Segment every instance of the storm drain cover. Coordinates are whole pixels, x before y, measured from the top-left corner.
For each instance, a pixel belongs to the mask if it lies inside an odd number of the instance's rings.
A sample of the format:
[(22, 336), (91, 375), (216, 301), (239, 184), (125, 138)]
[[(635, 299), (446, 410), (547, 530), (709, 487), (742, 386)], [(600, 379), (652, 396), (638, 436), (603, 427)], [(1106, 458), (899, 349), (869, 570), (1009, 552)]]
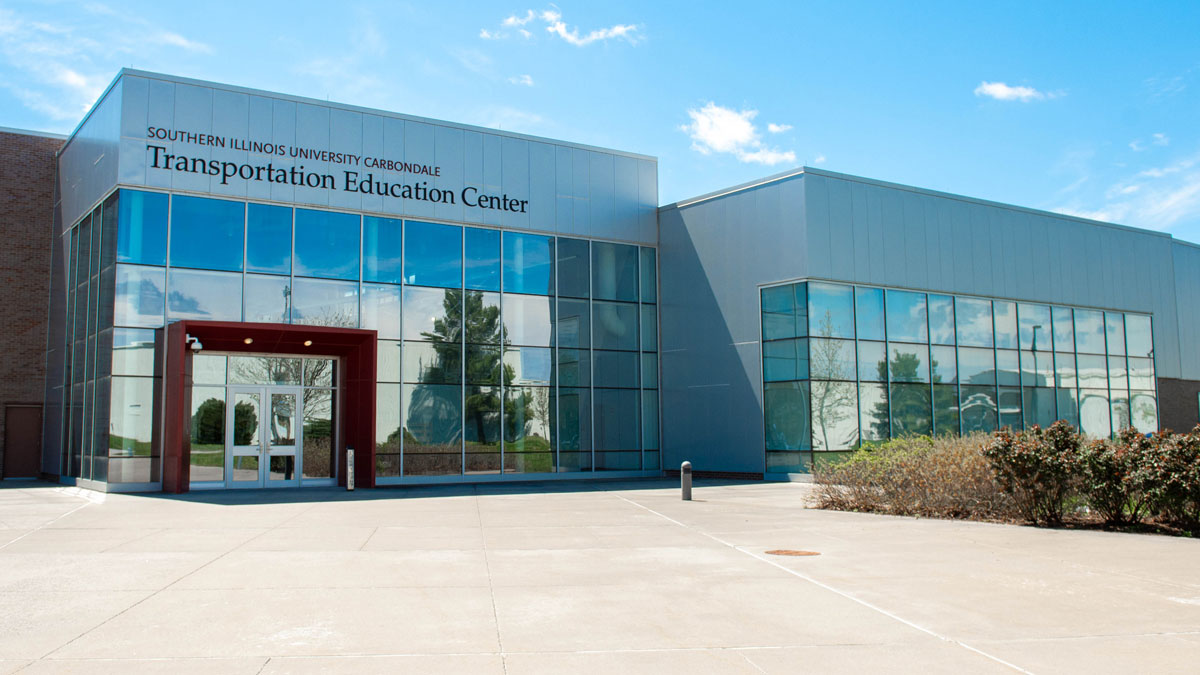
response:
[(799, 557), (806, 556), (816, 556), (821, 554), (817, 552), (802, 550), (778, 549), (776, 550), (769, 550), (765, 552), (768, 554), (774, 555)]

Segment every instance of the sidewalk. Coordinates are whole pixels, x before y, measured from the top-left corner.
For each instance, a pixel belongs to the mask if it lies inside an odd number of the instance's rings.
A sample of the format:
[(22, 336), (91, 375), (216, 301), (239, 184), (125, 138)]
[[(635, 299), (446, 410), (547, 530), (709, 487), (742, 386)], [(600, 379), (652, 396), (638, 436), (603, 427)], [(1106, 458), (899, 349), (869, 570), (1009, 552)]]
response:
[[(661, 481), (608, 483), (390, 489), (196, 493), (182, 497), (109, 495), (96, 502), (47, 484), (5, 482), (0, 490), (0, 673), (533, 673), (1062, 672), (1194, 672), (1200, 660), (1200, 540), (902, 518), (803, 509), (807, 484), (698, 482), (693, 503), (680, 502), (676, 484)], [(774, 548), (820, 552), (807, 558), (767, 555)]]

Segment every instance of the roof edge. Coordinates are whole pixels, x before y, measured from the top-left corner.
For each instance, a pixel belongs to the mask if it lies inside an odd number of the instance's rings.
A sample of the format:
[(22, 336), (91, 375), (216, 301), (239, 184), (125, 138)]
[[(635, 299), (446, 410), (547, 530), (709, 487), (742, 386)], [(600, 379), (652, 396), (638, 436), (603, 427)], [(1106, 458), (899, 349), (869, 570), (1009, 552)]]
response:
[(10, 127), (0, 126), (0, 133), (5, 133), (46, 138), (61, 140), (66, 140), (68, 136), (57, 133), (32, 130)]

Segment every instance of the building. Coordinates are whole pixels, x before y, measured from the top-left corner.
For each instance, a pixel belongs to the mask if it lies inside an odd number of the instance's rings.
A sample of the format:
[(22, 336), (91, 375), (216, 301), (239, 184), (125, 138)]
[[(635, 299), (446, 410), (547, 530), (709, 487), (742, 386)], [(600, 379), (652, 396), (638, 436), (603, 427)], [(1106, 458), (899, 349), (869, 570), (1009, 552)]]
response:
[[(656, 161), (652, 157), (125, 69), (68, 139), (0, 133), (7, 164), (27, 163), (31, 172), (4, 176), (4, 188), (28, 195), (3, 225), (26, 227), (32, 258), (0, 258), (6, 274), (32, 286), (6, 288), (28, 315), (4, 341), (39, 338), (45, 358), (18, 379), (45, 384), (43, 394), (3, 390), (4, 403), (44, 404), (38, 472), (65, 482), (114, 492), (345, 484), (351, 448), (357, 486), (443, 482), (654, 476), (688, 458), (698, 471), (752, 477), (794, 478), (819, 458), (894, 434), (954, 432), (1070, 420), (1097, 437), (1121, 426), (1190, 428), (1198, 419), (1200, 321), (1184, 310), (1200, 290), (1200, 249), (1162, 234), (808, 169), (659, 208)], [(5, 447), (6, 455), (31, 455), (29, 433)]]

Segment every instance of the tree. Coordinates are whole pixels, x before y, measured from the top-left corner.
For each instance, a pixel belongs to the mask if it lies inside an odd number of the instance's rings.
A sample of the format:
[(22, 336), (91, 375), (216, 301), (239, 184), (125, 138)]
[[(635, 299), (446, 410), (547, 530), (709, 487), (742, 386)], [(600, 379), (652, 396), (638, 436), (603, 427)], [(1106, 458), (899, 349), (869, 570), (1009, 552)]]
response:
[[(830, 339), (834, 332), (831, 312), (827, 310), (819, 326), (817, 339), (811, 340), (810, 359), (811, 394), (814, 440), (814, 449), (848, 449), (858, 446), (858, 422), (843, 429), (838, 426), (857, 415), (857, 393), (853, 382), (841, 381), (849, 378), (843, 354), (847, 341)], [(831, 444), (830, 433), (836, 434)], [(840, 431), (842, 438), (835, 437)]]

